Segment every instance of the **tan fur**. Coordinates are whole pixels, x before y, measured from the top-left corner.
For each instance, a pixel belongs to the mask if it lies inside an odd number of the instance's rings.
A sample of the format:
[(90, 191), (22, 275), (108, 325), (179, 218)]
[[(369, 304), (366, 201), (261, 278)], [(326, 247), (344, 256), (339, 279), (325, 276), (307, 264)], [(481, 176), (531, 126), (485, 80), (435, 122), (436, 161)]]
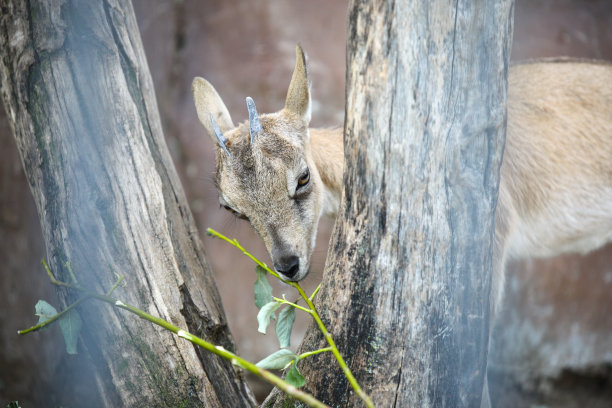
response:
[(342, 184), (344, 159), (343, 140), (342, 129), (338, 128), (334, 129), (315, 129), (310, 129), (311, 141), (311, 150), (313, 162), (319, 171), (320, 176), (326, 192), (323, 204), (323, 214), (332, 217), (336, 216), (340, 204)]
[(508, 123), (505, 149), (500, 178), (500, 186), (496, 222), (496, 252), (499, 263), (493, 281), (492, 305), (499, 306), (503, 285), (503, 267), (507, 259), (547, 257), (569, 252), (587, 253), (612, 240), (612, 64), (564, 59), (535, 61), (510, 67), (508, 90)]
[(612, 65), (567, 61), (547, 63), (543, 62), (513, 66), (509, 79), (508, 135), (502, 169), (500, 192), (503, 201), (508, 203), (508, 217), (513, 228), (509, 233), (507, 245), (509, 256), (517, 258), (551, 256), (564, 252), (588, 252), (612, 239)]
[[(512, 66), (509, 74), (508, 123), (496, 218), (496, 237), (492, 300), (493, 309), (499, 302), (503, 285), (503, 264), (510, 258), (545, 257), (567, 252), (588, 252), (612, 240), (612, 64), (571, 60), (548, 60)], [(264, 241), (273, 258), (278, 246), (286, 245), (300, 257), (300, 272), (292, 280), (302, 279), (307, 272), (320, 214), (336, 215), (340, 201), (344, 160), (341, 129), (307, 129), (310, 113), (310, 95), (304, 54), (298, 45), (296, 63), (285, 108), (278, 113), (261, 116), (265, 134), (259, 144), (248, 146), (248, 123), (228, 132), (228, 147), (234, 159), (218, 154), (217, 184), (222, 203), (247, 216)], [(194, 95), (199, 116), (213, 139), (206, 115), (210, 111), (226, 123), (231, 122), (224, 106), (211, 86), (196, 86), (194, 80)], [(303, 203), (309, 208), (306, 214), (298, 213), (290, 197), (297, 177), (306, 164), (311, 170), (312, 195)], [(255, 156), (254, 165), (249, 168), (231, 161), (247, 161)], [(248, 178), (252, 183), (241, 183)]]

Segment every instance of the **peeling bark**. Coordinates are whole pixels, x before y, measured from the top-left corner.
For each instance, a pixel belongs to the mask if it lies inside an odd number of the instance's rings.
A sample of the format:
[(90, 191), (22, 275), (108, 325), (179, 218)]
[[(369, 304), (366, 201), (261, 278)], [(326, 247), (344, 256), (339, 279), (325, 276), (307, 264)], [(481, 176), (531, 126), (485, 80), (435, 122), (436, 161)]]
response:
[[(50, 265), (59, 279), (68, 280), (68, 262), (82, 286), (101, 293), (108, 291), (119, 273), (126, 275), (126, 286), (116, 290), (116, 296), (228, 349), (234, 349), (217, 290), (203, 253), (193, 219), (164, 141), (152, 84), (131, 4), (123, 0), (87, 2), (73, 0), (5, 1), (0, 3), (0, 76), (2, 96), (39, 214)], [(78, 347), (93, 363), (90, 372), (74, 374), (94, 376), (100, 398), (105, 406), (188, 406), (229, 407), (250, 406), (254, 404), (244, 380), (227, 361), (198, 351), (186, 341), (123, 312), (90, 300), (78, 309), (85, 321)], [(68, 305), (79, 296), (75, 292), (59, 289), (60, 298)]]
[[(507, 73), (512, 32), (512, 1), (428, 1), (352, 1), (349, 8), (349, 39), (347, 49), (347, 79), (345, 137), (345, 166), (343, 200), (325, 269), (323, 287), (317, 301), (327, 324), (359, 382), (379, 407), (479, 407), (485, 374), (489, 327), (489, 298), (495, 209), (506, 122)], [(332, 406), (361, 406), (330, 354), (319, 354), (301, 363), (309, 391)], [(320, 334), (312, 326), (301, 348), (309, 350), (325, 346)], [(284, 397), (276, 394), (269, 403), (283, 407)]]

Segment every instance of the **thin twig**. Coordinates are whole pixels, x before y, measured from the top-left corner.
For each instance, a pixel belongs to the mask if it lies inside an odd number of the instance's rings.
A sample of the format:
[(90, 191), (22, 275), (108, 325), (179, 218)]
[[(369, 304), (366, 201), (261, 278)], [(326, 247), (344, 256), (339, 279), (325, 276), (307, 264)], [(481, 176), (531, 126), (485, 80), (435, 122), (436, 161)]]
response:
[(315, 290), (309, 298), (312, 302), (314, 298), (319, 291), (321, 287), (321, 283), (319, 283), (319, 284)]
[(298, 356), (298, 360), (300, 360), (313, 355), (319, 354), (325, 352), (330, 352), (332, 351), (332, 347), (326, 347), (328, 348), (324, 348), (308, 352), (302, 354)]
[(279, 303), (288, 305), (301, 310), (309, 314), (311, 314), (311, 310), (308, 309), (298, 305), (295, 303), (285, 300), (287, 299), (276, 298), (278, 297), (273, 297), (273, 300)]
[(118, 276), (117, 280), (113, 285), (110, 290), (106, 293), (106, 296), (110, 296), (113, 292), (119, 285), (124, 279), (124, 275), (119, 275), (121, 276)]
[(68, 260), (65, 264), (67, 268), (72, 281), (75, 285), (78, 285), (78, 281), (76, 278), (75, 274), (74, 274), (69, 261)]

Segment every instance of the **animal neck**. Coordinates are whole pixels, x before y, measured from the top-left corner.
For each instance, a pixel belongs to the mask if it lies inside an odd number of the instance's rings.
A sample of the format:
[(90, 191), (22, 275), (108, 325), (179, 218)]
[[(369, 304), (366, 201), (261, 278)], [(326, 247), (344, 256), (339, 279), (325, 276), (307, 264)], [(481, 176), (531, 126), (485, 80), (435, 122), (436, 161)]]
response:
[(343, 134), (341, 128), (331, 129), (317, 129), (311, 128), (309, 131), (312, 157), (324, 186), (324, 197), (322, 210), (322, 214), (335, 217), (338, 211), (341, 197), (344, 159), (343, 142)]

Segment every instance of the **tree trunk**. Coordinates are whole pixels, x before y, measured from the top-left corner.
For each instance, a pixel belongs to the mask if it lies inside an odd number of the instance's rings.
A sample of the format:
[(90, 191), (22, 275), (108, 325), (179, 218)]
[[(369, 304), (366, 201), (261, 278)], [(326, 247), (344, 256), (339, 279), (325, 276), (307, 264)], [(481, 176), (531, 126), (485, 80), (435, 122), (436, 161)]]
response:
[[(495, 210), (506, 123), (507, 74), (512, 32), (512, 1), (354, 1), (350, 3), (346, 106), (344, 196), (325, 269), (323, 287), (317, 301), (335, 340), (360, 383), (379, 407), (479, 407), (485, 371), (489, 329), (489, 298)], [(320, 354), (302, 362), (308, 389), (331, 406), (360, 406), (334, 360), (327, 354)], [(314, 349), (325, 345), (321, 335), (311, 326), (302, 349)], [(282, 406), (282, 397), (276, 399), (276, 406)]]
[[(130, 1), (124, 0), (89, 1), (70, 0), (1, 1), (0, 39), (2, 95), (41, 221), (49, 264), (59, 279), (69, 281), (68, 264), (81, 285), (100, 293), (108, 291), (119, 273), (126, 275), (126, 285), (114, 291), (117, 297), (228, 349), (234, 349), (217, 290), (205, 258), (190, 211), (164, 141), (152, 84)], [(228, 362), (194, 348), (192, 344), (122, 311), (91, 300), (78, 308), (84, 322), (78, 347), (81, 357), (91, 359), (90, 372), (74, 374), (93, 376), (98, 390), (90, 390), (106, 406), (189, 406), (228, 407), (253, 406), (253, 400), (244, 381)], [(74, 301), (80, 295), (70, 290), (58, 290), (65, 305)]]

